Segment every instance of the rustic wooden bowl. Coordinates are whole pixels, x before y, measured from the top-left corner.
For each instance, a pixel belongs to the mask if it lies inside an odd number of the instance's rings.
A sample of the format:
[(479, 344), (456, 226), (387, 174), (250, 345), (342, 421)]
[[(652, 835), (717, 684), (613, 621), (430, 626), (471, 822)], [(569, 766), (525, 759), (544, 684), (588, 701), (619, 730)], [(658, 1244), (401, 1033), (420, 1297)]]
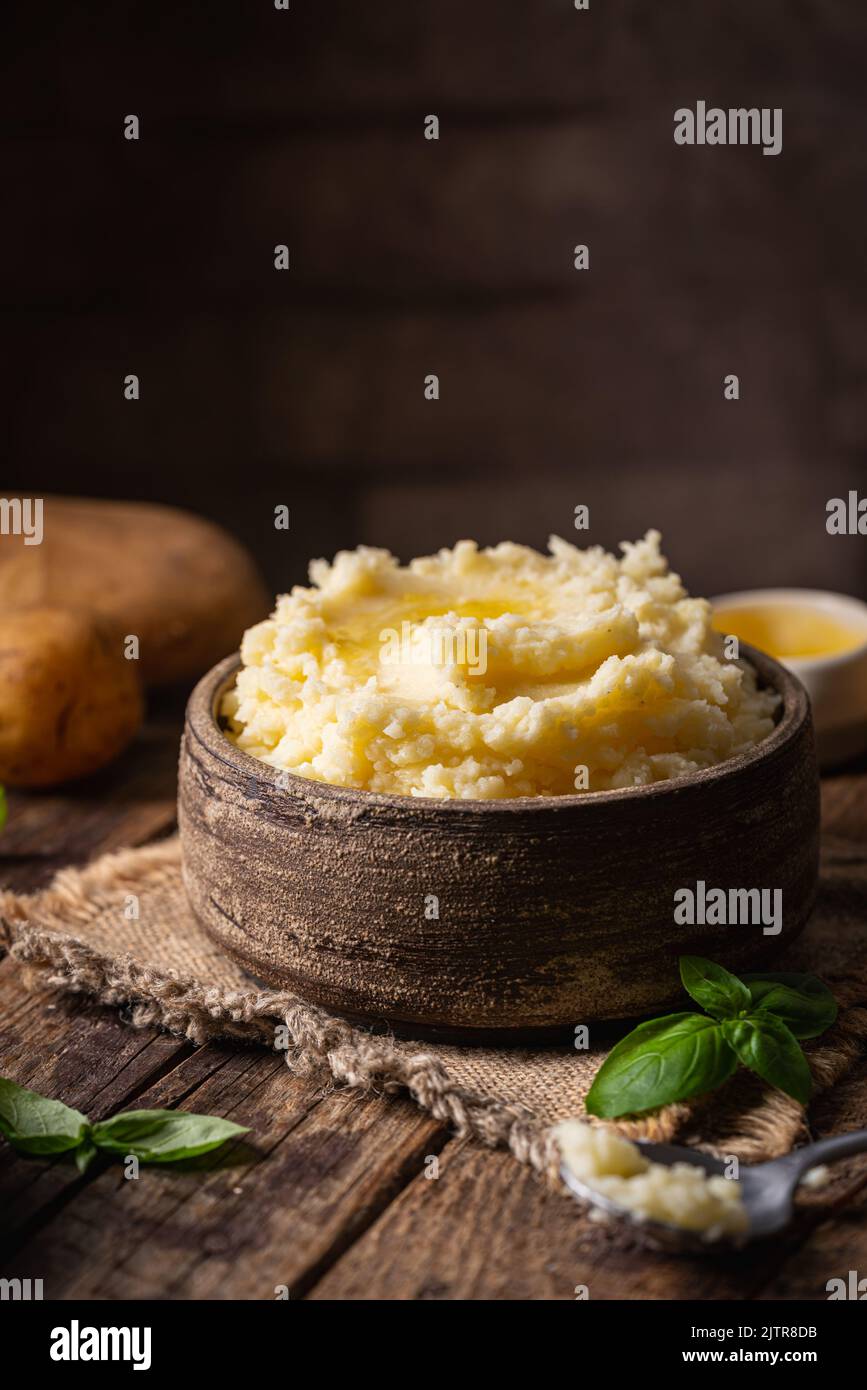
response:
[[(783, 695), (780, 721), (762, 745), (710, 770), (646, 787), (551, 798), (447, 802), (362, 792), (283, 774), (288, 790), (277, 786), (277, 770), (235, 748), (216, 718), (219, 698), (236, 676), (238, 657), (226, 659), (201, 680), (190, 698), (180, 758), (179, 816), (187, 891), (198, 919), (228, 954), (258, 978), (353, 1018), (390, 1024), (398, 1031), (471, 1040), (543, 1040), (588, 1022), (634, 1017), (671, 1006), (681, 997), (676, 959), (681, 952), (705, 955), (737, 970), (761, 967), (802, 929), (813, 905), (818, 873), (819, 798), (809, 703), (801, 684), (772, 658), (747, 650), (763, 681)], [(760, 925), (685, 926), (674, 923), (674, 892), (701, 879), (710, 887), (782, 888), (783, 931), (766, 937)], [(430, 894), (439, 898), (439, 918), (425, 916)]]

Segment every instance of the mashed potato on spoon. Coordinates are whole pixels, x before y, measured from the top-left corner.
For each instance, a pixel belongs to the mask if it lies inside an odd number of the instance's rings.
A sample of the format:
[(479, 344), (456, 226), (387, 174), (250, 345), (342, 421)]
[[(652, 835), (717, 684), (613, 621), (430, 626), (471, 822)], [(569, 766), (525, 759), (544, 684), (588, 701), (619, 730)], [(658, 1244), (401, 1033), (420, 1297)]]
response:
[(709, 1242), (728, 1236), (742, 1236), (750, 1227), (739, 1180), (706, 1173), (701, 1167), (684, 1162), (665, 1165), (648, 1160), (638, 1147), (609, 1127), (593, 1127), (579, 1120), (561, 1122), (554, 1131), (561, 1154), (568, 1169), (588, 1188), (615, 1203), (637, 1221), (655, 1221), (697, 1233)]

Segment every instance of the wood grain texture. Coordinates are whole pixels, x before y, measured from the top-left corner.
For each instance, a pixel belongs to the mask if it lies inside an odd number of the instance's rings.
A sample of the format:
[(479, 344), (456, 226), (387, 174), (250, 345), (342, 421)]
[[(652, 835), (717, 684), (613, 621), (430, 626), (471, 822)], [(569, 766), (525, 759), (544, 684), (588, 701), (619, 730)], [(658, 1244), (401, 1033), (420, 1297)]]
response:
[[(179, 325), (145, 312), (95, 312), (51, 318), (9, 315), (30, 364), (15, 404), (11, 436), (18, 466), (50, 472), (59, 460), (86, 473), (122, 458), (132, 477), (152, 479), (153, 464), (168, 485), (166, 455), (190, 468), (188, 486), (205, 506), (214, 505), (214, 481), (246, 511), (238, 465), (249, 460), (251, 478), (285, 492), (296, 469), (349, 470), (364, 483), (382, 475), (429, 483), (444, 469), (485, 478), (523, 471), (544, 478), (577, 471), (590, 477), (632, 458), (657, 471), (659, 487), (667, 486), (672, 466), (691, 467), (696, 493), (708, 468), (732, 468), (732, 458), (780, 460), (795, 474), (815, 471), (819, 366), (811, 343), (810, 303), (768, 291), (759, 303), (683, 283), (636, 293), (610, 269), (601, 268), (585, 292), (562, 299), (397, 309), (386, 303), (362, 313), (294, 304), (291, 286), (277, 284), (268, 310), (187, 313)], [(744, 479), (746, 463), (737, 465), (733, 508), (749, 505), (752, 484)], [(124, 401), (123, 376), (133, 370), (141, 377), (141, 400)], [(734, 370), (741, 376), (742, 400), (724, 400), (724, 376)], [(439, 376), (439, 400), (424, 399), (425, 377)], [(43, 381), (53, 383), (51, 413), (44, 410)], [(776, 504), (795, 529), (784, 492)], [(825, 497), (835, 495), (833, 467), (829, 465)]]
[[(342, 1094), (324, 1097), (319, 1086), (292, 1078), (282, 1059), (252, 1049), (198, 1048), (150, 1029), (132, 1030), (121, 1015), (83, 1002), (24, 992), (19, 970), (8, 959), (0, 963), (0, 1073), (102, 1119), (122, 1109), (149, 1105), (243, 1112), (256, 1134), (239, 1165), (213, 1159), (214, 1172), (145, 1170), (140, 1183), (119, 1180), (119, 1169), (96, 1166), (82, 1179), (69, 1161), (23, 1158), (0, 1143), (0, 1276), (44, 1278), (46, 1297), (238, 1297), (273, 1298), (275, 1284), (288, 1282), (295, 1297), (354, 1239), (447, 1136), (445, 1129), (409, 1104)], [(174, 822), (177, 754), (181, 715), (172, 697), (163, 694), (136, 748), (114, 768), (81, 787), (50, 795), (14, 794), (0, 849), (0, 873), (4, 885), (23, 891), (39, 888), (59, 866), (159, 835)]]
[(456, 1301), (505, 1300), (574, 1301), (583, 1285), (591, 1301), (614, 1299), (746, 1297), (762, 1276), (753, 1254), (747, 1268), (743, 1259), (728, 1262), (722, 1257), (692, 1258), (642, 1255), (628, 1239), (614, 1244), (563, 1194), (546, 1192), (538, 1179), (501, 1156), (456, 1142), (443, 1150), (438, 1177), (418, 1176), (360, 1240), (309, 1293), (312, 1300)]
[[(266, 553), (273, 587), (301, 578), (306, 558), (365, 541), (385, 477), (429, 489), (444, 481), (532, 477), (539, 502), (555, 495), (576, 476), (620, 539), (634, 472), (653, 478), (657, 495), (697, 514), (710, 490), (710, 518), (726, 517), (725, 539), (744, 539), (756, 583), (802, 582), (867, 594), (863, 546), (824, 534), (824, 501), (858, 483), (867, 428), (863, 337), (864, 115), (860, 95), (866, 24), (856, 4), (772, 4), (759, 23), (746, 0), (714, 0), (700, 12), (627, 0), (579, 16), (566, 1), (409, 9), (395, 0), (365, 11), (348, 3), (278, 15), (259, 10), (200, 20), (179, 15), (156, 33), (136, 4), (91, 26), (66, 15), (56, 34), (29, 23), (4, 95), (10, 106), (3, 155), (13, 209), (0, 291), (11, 311), (0, 363), (7, 386), (0, 412), (13, 481), (64, 484), (72, 467), (89, 491), (177, 499), (238, 527)], [(785, 153), (766, 160), (754, 149), (682, 150), (670, 140), (672, 109), (702, 92), (783, 105)], [(457, 495), (435, 528), (422, 492), (406, 501), (416, 554), (468, 533)], [(263, 519), (262, 499), (296, 504), (292, 573)], [(110, 114), (129, 105), (131, 88), (150, 119), (137, 148), (122, 140)], [(497, 499), (498, 535), (527, 540), (519, 490)], [(419, 121), (434, 90), (443, 95), (444, 138), (435, 146), (419, 138)], [(128, 369), (142, 373), (143, 400), (124, 403), (119, 383)], [(578, 239), (592, 244), (592, 271), (575, 273), (569, 252)], [(323, 468), (335, 508), (329, 519), (310, 485)], [(289, 275), (270, 268), (278, 238), (293, 248)], [(420, 383), (430, 370), (441, 375), (441, 401), (424, 402)], [(741, 400), (723, 402), (722, 376), (740, 374)], [(697, 528), (678, 519), (678, 544)]]
[[(0, 877), (5, 888), (28, 893), (44, 887), (63, 866), (86, 862), (100, 853), (144, 843), (172, 829), (176, 814), (176, 748), (181, 719), (176, 702), (168, 694), (155, 701), (155, 709), (137, 741), (116, 764), (75, 787), (42, 794), (13, 793), (9, 799), (9, 816), (0, 841)], [(23, 990), (20, 972), (8, 959), (0, 960), (0, 1073), (29, 1088), (55, 1097), (100, 1119), (127, 1103), (172, 1061), (189, 1053), (189, 1045), (152, 1031), (134, 1032), (117, 1014), (68, 999), (62, 1001)], [(8, 1255), (47, 1212), (58, 1210), (76, 1194), (80, 1181), (73, 1166), (48, 1160), (24, 1161), (0, 1144), (0, 1209), (2, 1213), (2, 1247)]]
[(68, 864), (82, 864), (104, 852), (142, 844), (169, 832), (175, 826), (177, 747), (183, 725), (182, 705), (175, 694), (168, 692), (152, 698), (149, 719), (131, 747), (116, 763), (89, 779), (57, 791), (34, 794), (10, 793), (8, 819), (0, 839), (0, 874), (4, 886), (26, 893), (45, 886), (57, 871)]
[(821, 790), (821, 802), (822, 824), (825, 831), (842, 837), (860, 846), (867, 845), (867, 758), (862, 758), (822, 779)]
[[(118, 1296), (233, 1297), (272, 1298), (278, 1282), (318, 1299), (573, 1299), (578, 1283), (587, 1284), (592, 1298), (825, 1298), (828, 1277), (867, 1267), (867, 1216), (863, 1203), (863, 1159), (843, 1178), (839, 1205), (819, 1227), (810, 1221), (759, 1260), (755, 1251), (735, 1262), (676, 1260), (610, 1245), (563, 1196), (551, 1195), (511, 1158), (425, 1133), (418, 1112), (396, 1099), (324, 1097), (291, 1078), (279, 1059), (244, 1048), (190, 1048), (162, 1035), (132, 1030), (110, 1011), (26, 995), (8, 962), (0, 966), (0, 1072), (101, 1115), (144, 1103), (241, 1109), (258, 1126), (251, 1153), (200, 1174), (207, 1187), (199, 1202), (190, 1174), (168, 1175), (145, 1169), (138, 1183), (123, 1181), (117, 1168), (91, 1170), (83, 1184), (67, 1165), (17, 1157), (0, 1145), (0, 1210), (3, 1214), (2, 1277), (45, 1277), (47, 1293)], [(178, 730), (165, 710), (146, 729), (139, 756), (114, 769), (104, 803), (71, 790), (51, 797), (17, 794), (0, 846), (2, 879), (21, 889), (38, 886), (65, 855), (79, 863), (101, 846), (131, 843), (160, 830), (160, 796), (171, 789)], [(867, 779), (857, 765), (822, 782), (825, 828), (855, 846), (867, 843)], [(812, 1123), (817, 1137), (862, 1125), (867, 1098), (864, 1070), (816, 1105)], [(440, 1152), (440, 1177), (430, 1180), (425, 1158)]]
[(237, 123), (273, 123), (290, 117), (320, 122), (384, 120), (434, 102), (479, 118), (509, 111), (575, 110), (599, 102), (638, 106), (656, 88), (677, 84), (694, 101), (698, 83), (720, 82), (744, 94), (769, 96), (792, 72), (817, 85), (836, 80), (841, 94), (861, 92), (865, 49), (863, 10), (855, 0), (806, 0), (795, 8), (785, 0), (766, 0), (760, 10), (746, 0), (706, 0), (700, 8), (685, 0), (609, 0), (581, 14), (567, 0), (442, 0), (435, 6), (387, 0), (365, 7), (348, 0), (325, 0), (276, 13), (270, 5), (213, 7), (204, 18), (196, 8), (174, 7), (155, 24), (146, 0), (133, 0), (121, 7), (97, 0), (82, 13), (62, 11), (49, 31), (22, 0), (12, 5), (11, 64), (3, 88), (2, 114), (6, 120), (44, 123), (70, 113), (77, 124), (99, 128), (107, 110), (126, 111), (136, 102), (154, 121), (199, 122), (214, 110)]
[[(18, 4), (16, 59), (0, 110), (5, 118), (45, 123), (61, 112), (74, 111), (77, 125), (99, 129), (109, 111), (121, 113), (140, 108), (152, 122), (199, 122), (216, 108), (222, 118), (242, 125), (269, 125), (287, 118), (325, 122), (387, 119), (408, 109), (436, 109), (432, 101), (483, 115), (517, 103), (532, 109), (565, 103), (577, 109), (599, 96), (602, 27), (558, 3), (510, 4), (505, 13), (501, 0), (440, 0), (436, 8), (390, 0), (361, 8), (351, 0), (321, 0), (311, 5), (290, 4), (287, 12), (276, 12), (272, 4), (215, 6), (203, 16), (196, 8), (174, 7), (156, 23), (145, 0), (132, 0), (121, 8), (99, 0), (83, 16), (66, 12), (49, 32)], [(39, 77), (43, 100), (37, 102), (29, 85)]]
[[(639, 1016), (675, 1003), (681, 991), (675, 960), (682, 952), (725, 957), (734, 969), (761, 965), (801, 930), (813, 905), (818, 869), (818, 786), (808, 705), (803, 689), (778, 664), (746, 648), (762, 679), (784, 696), (779, 724), (762, 744), (725, 764), (654, 786), (580, 796), (477, 802), (441, 802), (365, 793), (288, 775), (285, 790), (276, 785), (277, 771), (235, 748), (218, 727), (214, 712), (238, 665), (230, 658), (199, 683), (190, 700), (180, 762), (179, 817), (187, 892), (199, 921), (230, 956), (271, 985), (287, 985), (309, 1000), (363, 1019), (440, 1029), (481, 1040), (487, 1031), (569, 1030), (577, 1023)], [(681, 927), (673, 921), (674, 892), (701, 879), (712, 887), (780, 887), (785, 927), (776, 939), (750, 924)], [(440, 919), (426, 921), (423, 903), (430, 892), (440, 897)]]
[[(285, 16), (264, 5), (179, 10), (155, 23), (142, 1), (91, 7), (90, 19), (65, 13), (47, 30), (30, 6), (12, 0), (3, 89), (3, 160), (11, 206), (0, 292), (10, 311), (0, 349), (0, 434), (12, 483), (87, 490), (186, 502), (254, 536), (262, 497), (293, 501), (317, 548), (296, 547), (293, 563), (368, 539), (358, 519), (368, 485), (390, 475), (431, 488), (444, 478), (532, 477), (541, 497), (579, 475), (620, 531), (618, 470), (646, 469), (662, 495), (687, 487), (698, 515), (708, 474), (728, 476), (727, 540), (773, 469), (777, 497), (763, 504), (748, 538), (757, 583), (774, 582), (799, 561), (803, 533), (815, 563), (808, 582), (867, 594), (867, 563), (857, 538), (822, 543), (824, 502), (861, 472), (867, 430), (864, 337), (865, 118), (862, 95), (867, 26), (858, 0), (707, 1), (612, 0), (580, 15), (567, 0), (484, 0), (478, 4), (295, 4)], [(702, 97), (783, 107), (784, 154), (767, 160), (755, 149), (677, 149), (670, 138), (674, 108)], [(336, 503), (331, 523), (299, 505), (319, 469)], [(500, 535), (525, 540), (520, 496), (499, 506)], [(444, 122), (438, 146), (419, 139), (420, 118), (433, 106)], [(577, 275), (567, 253), (579, 239), (592, 243), (592, 271)], [(136, 146), (122, 139), (120, 119), (140, 108), (144, 135)], [(291, 273), (270, 270), (272, 246), (284, 238), (293, 250)], [(142, 372), (143, 400), (124, 403), (120, 383), (126, 371)], [(432, 370), (444, 381), (437, 405), (424, 402), (419, 382)], [(414, 554), (455, 538), (456, 511), (445, 535), (430, 526)], [(274, 537), (263, 539), (274, 587), (285, 582)], [(722, 401), (722, 375), (741, 375), (741, 400)], [(804, 491), (822, 486), (819, 513), (800, 510)]]
[[(842, 1278), (847, 1284), (850, 1270), (858, 1271), (858, 1278), (863, 1279), (867, 1263), (867, 1160), (862, 1156), (833, 1166), (833, 1187), (826, 1190), (825, 1199), (831, 1198), (832, 1206), (824, 1212), (825, 1219), (810, 1224), (795, 1259), (781, 1261), (758, 1295), (764, 1300), (782, 1299), (791, 1300), (827, 1298), (829, 1278)], [(867, 1063), (862, 1063), (844, 1084), (823, 1098), (812, 1117), (814, 1135), (823, 1137), (828, 1133), (843, 1133), (863, 1127), (867, 1106)]]
[[(599, 1228), (565, 1194), (548, 1192), (531, 1172), (516, 1167), (505, 1154), (491, 1154), (456, 1140), (442, 1151), (436, 1177), (422, 1171), (307, 1295), (315, 1301), (448, 1301), (569, 1300), (748, 1300), (763, 1298), (825, 1299), (825, 1281), (835, 1273), (863, 1267), (867, 1245), (867, 1167), (862, 1160), (851, 1161), (838, 1179), (839, 1210), (822, 1225), (807, 1205), (787, 1233), (741, 1254), (647, 1255), (626, 1232)], [(862, 1076), (857, 1104), (862, 1123), (867, 1090)], [(832, 1129), (856, 1126), (846, 1118)]]
[[(18, 214), (7, 229), (8, 253), (0, 267), (0, 303), (78, 310), (98, 302), (176, 311), (333, 300), (337, 295), (347, 312), (374, 303), (455, 302), (541, 293), (584, 296), (595, 289), (647, 295), (661, 266), (673, 284), (726, 287), (742, 296), (822, 286), (826, 267), (817, 258), (824, 237), (814, 218), (813, 188), (820, 185), (834, 213), (859, 177), (842, 171), (831, 188), (826, 172), (809, 164), (794, 198), (789, 180), (774, 176), (752, 148), (695, 156), (672, 142), (670, 110), (656, 109), (641, 125), (616, 115), (478, 127), (445, 122), (439, 142), (425, 141), (420, 115), (391, 130), (300, 131), (260, 138), (203, 131), (179, 141), (176, 130), (152, 133), (136, 148), (116, 139), (58, 134), (0, 139), (0, 158)], [(112, 218), (117, 230), (94, 259), (92, 222), (99, 213)], [(275, 272), (272, 249), (279, 242), (290, 248), (290, 272)], [(572, 259), (576, 242), (590, 247), (590, 271), (577, 272)], [(58, 222), (63, 226), (64, 256), (54, 255)]]
[[(470, 536), (486, 547), (514, 535), (517, 516), (521, 541), (544, 552), (552, 532), (580, 545), (596, 544), (616, 553), (620, 541), (642, 536), (650, 524), (662, 532), (664, 552), (690, 593), (712, 596), (745, 588), (784, 586), (824, 588), (830, 583), (839, 592), (867, 595), (867, 548), (858, 543), (864, 538), (828, 536), (824, 523), (831, 484), (840, 497), (860, 484), (864, 467), (855, 456), (827, 471), (793, 469), (785, 459), (767, 459), (750, 481), (748, 506), (740, 479), (726, 467), (702, 468), (699, 482), (694, 463), (667, 461), (664, 487), (658, 471), (637, 455), (608, 470), (587, 467), (580, 458), (562, 477), (533, 478), (529, 469), (514, 476), (501, 475), (496, 484), (442, 470), (436, 481), (402, 479), (369, 481), (359, 499), (359, 520), (354, 533), (366, 544), (385, 547), (405, 561)], [(574, 531), (574, 508), (581, 502), (590, 508), (590, 531)], [(720, 541), (709, 544), (708, 519), (719, 529)], [(794, 547), (792, 517), (801, 518)]]
[(408, 1103), (366, 1099), (346, 1093), (323, 1097), (319, 1089), (290, 1075), (282, 1058), (254, 1049), (209, 1046), (184, 1059), (136, 1097), (136, 1108), (165, 1107), (220, 1114), (251, 1127), (250, 1136), (230, 1148), (176, 1168), (142, 1167), (138, 1179), (125, 1179), (117, 1165), (97, 1167), (54, 1221), (50, 1219), (16, 1256), (15, 1269), (24, 1277), (51, 1270), (45, 1297), (130, 1299), (175, 1297), (273, 1300), (281, 1284), (296, 1298), (388, 1204), (393, 1194), (445, 1140), (445, 1130)]
[[(115, 1012), (24, 993), (19, 972), (7, 959), (0, 964), (0, 1005), (3, 1021), (0, 1031), (0, 1074), (23, 1086), (63, 1101), (99, 1120), (126, 1106), (159, 1074), (190, 1050), (188, 1045), (150, 1030), (141, 1032), (130, 1029)], [(0, 1146), (0, 1250), (4, 1274), (17, 1251), (39, 1229), (48, 1213), (59, 1211), (80, 1192), (83, 1182), (71, 1161), (20, 1157), (5, 1143)]]

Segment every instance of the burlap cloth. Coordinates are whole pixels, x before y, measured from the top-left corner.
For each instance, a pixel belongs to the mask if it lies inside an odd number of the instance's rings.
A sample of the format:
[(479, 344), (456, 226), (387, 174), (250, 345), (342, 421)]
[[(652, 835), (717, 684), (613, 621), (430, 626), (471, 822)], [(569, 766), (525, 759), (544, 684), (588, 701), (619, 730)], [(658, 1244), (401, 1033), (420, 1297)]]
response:
[[(151, 846), (107, 855), (83, 869), (65, 868), (45, 891), (31, 896), (0, 892), (0, 930), (29, 987), (84, 994), (103, 1004), (122, 1007), (124, 1017), (136, 1026), (157, 1025), (200, 1044), (221, 1037), (274, 1048), (277, 1025), (286, 1025), (276, 1042), (285, 1046), (288, 1066), (306, 1075), (361, 1088), (408, 1092), (421, 1108), (487, 1144), (508, 1147), (515, 1156), (551, 1178), (557, 1158), (549, 1127), (565, 1117), (582, 1115), (582, 1100), (603, 1057), (616, 1038), (591, 1028), (592, 1047), (585, 1052), (566, 1047), (526, 1050), (415, 1044), (361, 1030), (286, 992), (261, 989), (215, 947), (193, 918), (182, 885), (179, 842), (175, 837)], [(867, 867), (862, 847), (837, 837), (825, 837), (820, 901), (805, 935), (792, 946), (777, 968), (815, 971), (829, 984), (841, 1004), (840, 1016), (832, 1031), (806, 1045), (815, 1084), (814, 1099), (844, 1079), (867, 1045)], [(749, 1162), (779, 1155), (809, 1136), (807, 1116), (797, 1103), (742, 1072), (704, 1102), (669, 1106), (650, 1118), (618, 1125), (626, 1135), (690, 1143)]]

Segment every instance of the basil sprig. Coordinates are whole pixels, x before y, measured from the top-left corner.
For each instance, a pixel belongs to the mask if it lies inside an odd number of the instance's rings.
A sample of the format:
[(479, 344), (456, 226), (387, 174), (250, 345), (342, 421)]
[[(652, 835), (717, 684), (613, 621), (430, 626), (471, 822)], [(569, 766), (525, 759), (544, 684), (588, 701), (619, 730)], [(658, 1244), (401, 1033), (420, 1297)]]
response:
[(218, 1117), (167, 1110), (140, 1110), (120, 1113), (111, 1119), (93, 1126), (91, 1132), (92, 1141), (97, 1149), (124, 1156), (133, 1155), (146, 1162), (165, 1163), (196, 1157), (217, 1147), (229, 1138), (248, 1132), (245, 1128)]
[(678, 961), (684, 988), (706, 1012), (673, 1014), (639, 1025), (614, 1047), (597, 1074), (584, 1104), (588, 1112), (603, 1119), (638, 1114), (713, 1091), (733, 1074), (739, 1062), (802, 1104), (808, 1103), (812, 1078), (798, 1039), (817, 1037), (835, 1022), (837, 1003), (825, 985), (811, 974), (752, 974), (739, 978), (714, 962), (688, 955)]
[(26, 1153), (38, 1155), (49, 1155), (79, 1148), (86, 1138), (88, 1123), (86, 1116), (58, 1101), (20, 1087), (10, 1080), (0, 1078), (0, 1130), (13, 1146)]
[(770, 1013), (783, 1020), (796, 1038), (805, 1039), (819, 1036), (835, 1021), (837, 1014), (837, 1003), (824, 984), (814, 976), (784, 973), (775, 975), (745, 975), (743, 979), (749, 990), (753, 1010), (758, 1013)]
[(82, 1174), (100, 1151), (125, 1157), (133, 1156), (144, 1163), (167, 1163), (198, 1156), (248, 1132), (247, 1128), (218, 1117), (171, 1110), (143, 1110), (122, 1112), (107, 1121), (91, 1124), (85, 1115), (58, 1101), (28, 1090), (5, 1078), (0, 1078), (0, 1133), (20, 1152), (36, 1155), (48, 1155), (71, 1151), (79, 1170)]

